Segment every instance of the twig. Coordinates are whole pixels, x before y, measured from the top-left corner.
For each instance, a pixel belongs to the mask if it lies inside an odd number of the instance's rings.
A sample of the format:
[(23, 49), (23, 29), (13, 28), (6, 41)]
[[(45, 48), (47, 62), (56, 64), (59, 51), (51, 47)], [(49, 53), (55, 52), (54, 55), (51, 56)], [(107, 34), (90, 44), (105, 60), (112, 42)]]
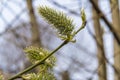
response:
[[(119, 76), (120, 74), (119, 69), (109, 62), (109, 60), (104, 56), (103, 56), (105, 61), (112, 67), (113, 67), (113, 68), (116, 74), (117, 73)], [(97, 38), (96, 37), (90, 30), (88, 26), (87, 25), (87, 29), (89, 33), (92, 37), (92, 38), (96, 40), (96, 43), (97, 43), (100, 48), (102, 48), (101, 44), (95, 39)], [(96, 72), (97, 74), (97, 72), (100, 67), (99, 65), (98, 69), (97, 69), (93, 72), (93, 76)], [(93, 77), (92, 77), (87, 80), (92, 80)], [(103, 61), (100, 62), (102, 62), (100, 65), (104, 64), (103, 63)], [(120, 79), (120, 76), (119, 77)]]
[(118, 43), (120, 46), (120, 40), (118, 35), (114, 29), (113, 25), (111, 25), (102, 12), (99, 8), (95, 3), (93, 0), (90, 0), (90, 1), (98, 14), (102, 14), (102, 16), (100, 16), (108, 26), (109, 30), (110, 29)]
[(17, 74), (9, 79), (7, 80), (13, 80), (19, 77), (21, 77), (19, 76), (27, 72), (41, 64), (43, 64), (46, 59), (47, 59), (56, 52), (62, 47), (69, 42), (67, 41), (65, 41), (53, 51), (47, 56), (38, 62), (39, 63), (34, 64), (21, 72)]

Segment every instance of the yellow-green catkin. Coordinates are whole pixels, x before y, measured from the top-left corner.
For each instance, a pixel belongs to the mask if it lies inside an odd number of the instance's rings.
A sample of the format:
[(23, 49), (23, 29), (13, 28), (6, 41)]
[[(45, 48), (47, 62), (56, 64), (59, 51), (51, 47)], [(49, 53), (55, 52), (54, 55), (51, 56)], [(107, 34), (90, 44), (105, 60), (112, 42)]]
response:
[[(46, 50), (42, 48), (34, 47), (31, 46), (24, 49), (24, 50), (32, 63), (36, 63), (41, 60), (48, 55), (49, 55), (49, 51)], [(50, 58), (45, 61), (45, 64), (50, 64), (48, 65), (54, 66), (56, 60), (54, 55), (53, 54)]]
[(41, 16), (48, 21), (48, 23), (52, 24), (54, 27), (55, 28), (56, 28), (59, 34), (59, 36), (66, 37), (70, 37), (72, 34), (74, 29), (73, 20), (64, 14), (64, 13), (53, 9), (45, 6), (44, 7), (42, 6), (38, 8), (38, 11)]

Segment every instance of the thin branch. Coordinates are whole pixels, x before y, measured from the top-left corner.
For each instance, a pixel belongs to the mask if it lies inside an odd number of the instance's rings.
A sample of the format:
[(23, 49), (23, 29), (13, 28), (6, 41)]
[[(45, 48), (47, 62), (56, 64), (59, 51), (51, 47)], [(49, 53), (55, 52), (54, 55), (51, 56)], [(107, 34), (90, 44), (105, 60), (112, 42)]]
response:
[[(69, 43), (69, 40), (66, 40), (53, 51), (47, 56), (41, 60), (37, 63), (32, 65), (21, 72), (10, 78), (7, 80), (13, 80), (19, 77), (21, 77), (19, 76), (31, 70), (39, 65), (43, 64), (45, 60), (49, 58), (51, 56), (61, 48), (68, 43)], [(81, 30), (85, 27), (86, 23), (86, 22), (87, 21), (83, 22), (80, 28), (74, 33), (73, 37)]]
[(109, 29), (110, 29), (118, 43), (120, 46), (120, 41), (119, 37), (114, 28), (113, 25), (111, 25), (102, 12), (99, 8), (95, 3), (93, 0), (90, 0), (90, 1), (98, 14), (101, 14), (103, 16), (100, 16), (104, 21), (107, 25)]
[(68, 12), (77, 16), (80, 16), (80, 14), (74, 11), (73, 11), (66, 7), (61, 5), (53, 0), (48, 0), (48, 1), (56, 6), (68, 11)]
[[(104, 60), (112, 67), (113, 67), (114, 71), (119, 75), (120, 75), (120, 73), (118, 69), (119, 68), (117, 68), (112, 64), (110, 63), (108, 59), (104, 56)], [(92, 37), (92, 38), (96, 40), (96, 43), (97, 43), (100, 48), (102, 48), (101, 45), (96, 39), (96, 37), (91, 31), (88, 26), (87, 24), (87, 29), (89, 33)], [(99, 68), (94, 71), (93, 74), (93, 75), (97, 73), (97, 72), (100, 67), (99, 65)], [(91, 78), (88, 80), (92, 80), (92, 76)], [(101, 65), (103, 64), (103, 61), (100, 62), (102, 62)], [(120, 79), (120, 76), (119, 77)]]
[(39, 63), (34, 64), (21, 72), (17, 74), (9, 79), (7, 80), (12, 80), (17, 78), (21, 76), (19, 75), (21, 75), (27, 72), (41, 64), (43, 64), (46, 59), (47, 59), (56, 52), (62, 47), (68, 43), (68, 41), (65, 41), (53, 51), (47, 56), (38, 62)]

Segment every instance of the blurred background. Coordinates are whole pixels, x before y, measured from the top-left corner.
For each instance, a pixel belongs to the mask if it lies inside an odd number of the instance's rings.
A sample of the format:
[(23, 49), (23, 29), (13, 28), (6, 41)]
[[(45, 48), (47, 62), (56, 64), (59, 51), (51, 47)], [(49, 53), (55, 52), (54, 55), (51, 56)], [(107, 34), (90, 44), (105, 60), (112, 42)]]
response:
[(11, 76), (21, 71), (31, 65), (31, 64), (28, 59), (23, 50), (28, 46), (35, 46), (42, 47), (51, 51), (55, 49), (56, 47), (62, 43), (61, 39), (58, 38), (53, 28), (51, 28), (51, 25), (46, 22), (38, 13), (38, 12), (37, 8), (40, 6), (45, 5), (58, 10), (59, 11), (63, 11), (66, 15), (72, 17), (73, 21), (76, 26), (76, 30), (79, 28), (82, 23), (81, 19), (80, 14), (81, 9), (84, 8), (85, 10), (87, 21), (86, 27), (80, 32), (76, 35), (75, 40), (76, 38), (76, 43), (70, 43), (60, 49), (55, 55), (57, 57), (57, 61), (55, 66), (54, 69), (54, 74), (57, 79), (58, 80), (120, 80), (120, 27), (119, 4), (120, 0), (0, 0), (0, 72), (2, 75), (3, 73), (6, 78)]

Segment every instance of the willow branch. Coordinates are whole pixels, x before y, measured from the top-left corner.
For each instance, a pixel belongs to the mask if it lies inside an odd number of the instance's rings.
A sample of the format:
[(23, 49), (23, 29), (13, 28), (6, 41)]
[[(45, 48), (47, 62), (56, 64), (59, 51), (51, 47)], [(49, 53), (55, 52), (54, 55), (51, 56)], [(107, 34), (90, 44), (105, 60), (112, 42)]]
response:
[(17, 74), (9, 79), (7, 80), (12, 80), (17, 78), (21, 76), (19, 75), (21, 75), (31, 70), (39, 65), (43, 64), (46, 59), (47, 59), (56, 52), (62, 47), (69, 42), (67, 41), (65, 41), (53, 51), (47, 56), (38, 62), (39, 63), (34, 64), (31, 66), (27, 68), (21, 72)]
[[(34, 64), (31, 66), (27, 68), (21, 72), (10, 78), (7, 80), (13, 80), (20, 77), (20, 75), (21, 75), (31, 70), (39, 65), (43, 64), (46, 59), (47, 59), (61, 48), (68, 43), (70, 42), (67, 40), (66, 40), (53, 51), (47, 56), (38, 62), (39, 63)], [(80, 31), (85, 27), (86, 23), (86, 21), (84, 22), (83, 23), (81, 26), (76, 32), (73, 37)]]

